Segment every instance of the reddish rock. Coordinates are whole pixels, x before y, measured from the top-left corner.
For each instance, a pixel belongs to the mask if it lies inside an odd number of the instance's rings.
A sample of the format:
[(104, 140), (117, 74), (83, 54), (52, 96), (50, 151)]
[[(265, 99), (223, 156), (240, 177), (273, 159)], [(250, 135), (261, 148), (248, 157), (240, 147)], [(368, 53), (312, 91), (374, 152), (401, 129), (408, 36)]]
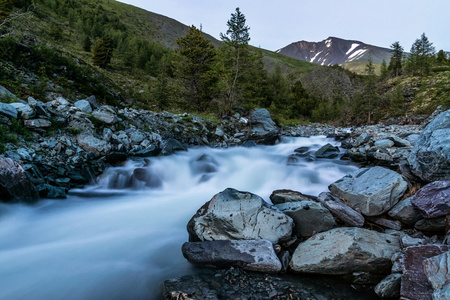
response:
[(450, 181), (437, 181), (426, 185), (418, 191), (415, 195), (411, 200), (411, 202), (421, 213), (425, 218), (434, 218), (444, 216), (450, 214)]
[(426, 246), (410, 247), (405, 250), (404, 257), (404, 271), (401, 283), (401, 296), (409, 299), (422, 300), (431, 300), (433, 289), (426, 276), (424, 269), (424, 260), (449, 251), (450, 247), (441, 245), (424, 245)]

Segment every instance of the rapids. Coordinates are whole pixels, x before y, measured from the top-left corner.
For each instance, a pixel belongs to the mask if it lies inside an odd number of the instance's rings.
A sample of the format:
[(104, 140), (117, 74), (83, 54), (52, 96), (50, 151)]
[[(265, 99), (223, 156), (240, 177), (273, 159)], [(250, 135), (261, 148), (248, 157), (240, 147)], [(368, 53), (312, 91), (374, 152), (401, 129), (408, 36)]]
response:
[[(66, 200), (43, 200), (32, 206), (20, 204), (0, 204), (0, 299), (157, 299), (161, 283), (167, 279), (195, 272), (181, 254), (181, 246), (188, 238), (186, 224), (199, 208), (215, 194), (229, 187), (258, 194), (270, 203), (269, 196), (273, 190), (286, 188), (313, 195), (326, 191), (328, 185), (358, 167), (348, 162), (325, 159), (310, 160), (300, 157), (298, 161), (288, 163), (288, 156), (294, 153), (294, 149), (306, 145), (312, 152), (328, 142), (336, 144), (333, 140), (322, 137), (306, 138), (286, 138), (276, 146), (261, 146), (250, 148), (239, 147), (226, 149), (196, 148), (170, 156), (151, 158), (149, 164), (142, 159), (130, 160), (123, 166), (108, 169), (99, 179), (97, 183), (83, 189), (71, 191)], [(146, 187), (143, 181), (130, 179), (135, 168), (143, 168), (144, 176), (151, 177)], [(195, 161), (205, 153), (207, 158), (206, 167), (195, 167)]]

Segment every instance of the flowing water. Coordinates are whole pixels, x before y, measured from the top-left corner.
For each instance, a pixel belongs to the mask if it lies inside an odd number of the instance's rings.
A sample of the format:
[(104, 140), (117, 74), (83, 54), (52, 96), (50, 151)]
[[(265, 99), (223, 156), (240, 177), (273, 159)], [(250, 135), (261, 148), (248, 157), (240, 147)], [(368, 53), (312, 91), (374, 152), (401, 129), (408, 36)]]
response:
[(166, 157), (151, 158), (149, 163), (142, 160), (130, 160), (124, 166), (108, 169), (95, 185), (71, 192), (66, 200), (44, 200), (33, 206), (0, 204), (0, 299), (156, 299), (162, 282), (167, 279), (195, 272), (181, 254), (181, 246), (188, 238), (186, 224), (199, 208), (215, 194), (229, 187), (258, 194), (268, 201), (272, 191), (278, 189), (290, 189), (313, 195), (326, 191), (328, 185), (358, 167), (338, 160), (323, 159), (311, 161), (307, 158), (287, 159), (297, 147), (306, 146), (312, 151), (333, 140), (322, 137), (284, 139), (282, 143), (274, 146), (261, 146), (250, 148), (239, 147), (227, 149), (198, 148)]

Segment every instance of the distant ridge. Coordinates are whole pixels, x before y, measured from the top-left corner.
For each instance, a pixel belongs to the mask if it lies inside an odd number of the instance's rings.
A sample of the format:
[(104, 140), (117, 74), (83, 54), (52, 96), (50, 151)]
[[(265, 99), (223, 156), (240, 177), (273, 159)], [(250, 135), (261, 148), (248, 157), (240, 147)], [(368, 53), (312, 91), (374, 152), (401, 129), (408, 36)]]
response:
[(347, 40), (335, 37), (329, 37), (321, 42), (313, 42), (303, 41), (295, 42), (276, 51), (278, 53), (282, 54), (301, 60), (327, 66), (359, 62), (367, 62), (370, 56), (375, 64), (381, 64), (384, 58), (388, 64), (391, 56), (390, 49), (371, 45), (359, 41), (351, 40)]

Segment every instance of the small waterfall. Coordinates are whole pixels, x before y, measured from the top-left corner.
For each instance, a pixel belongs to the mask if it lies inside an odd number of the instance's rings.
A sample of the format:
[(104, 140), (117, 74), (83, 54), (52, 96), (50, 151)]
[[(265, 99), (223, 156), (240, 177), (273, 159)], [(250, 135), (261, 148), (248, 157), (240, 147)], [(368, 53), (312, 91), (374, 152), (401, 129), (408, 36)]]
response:
[(130, 160), (125, 165), (109, 169), (99, 178), (97, 185), (71, 191), (66, 201), (44, 200), (33, 206), (0, 204), (0, 299), (155, 299), (163, 280), (193, 272), (192, 267), (181, 255), (181, 245), (188, 239), (186, 224), (199, 208), (215, 194), (229, 187), (258, 194), (269, 202), (269, 195), (275, 189), (290, 189), (313, 195), (326, 191), (328, 185), (358, 167), (350, 163), (336, 159), (315, 159), (312, 154), (323, 145), (334, 140), (321, 137), (306, 138), (285, 138), (279, 145), (248, 148), (240, 147), (224, 149), (197, 148), (166, 157)]

